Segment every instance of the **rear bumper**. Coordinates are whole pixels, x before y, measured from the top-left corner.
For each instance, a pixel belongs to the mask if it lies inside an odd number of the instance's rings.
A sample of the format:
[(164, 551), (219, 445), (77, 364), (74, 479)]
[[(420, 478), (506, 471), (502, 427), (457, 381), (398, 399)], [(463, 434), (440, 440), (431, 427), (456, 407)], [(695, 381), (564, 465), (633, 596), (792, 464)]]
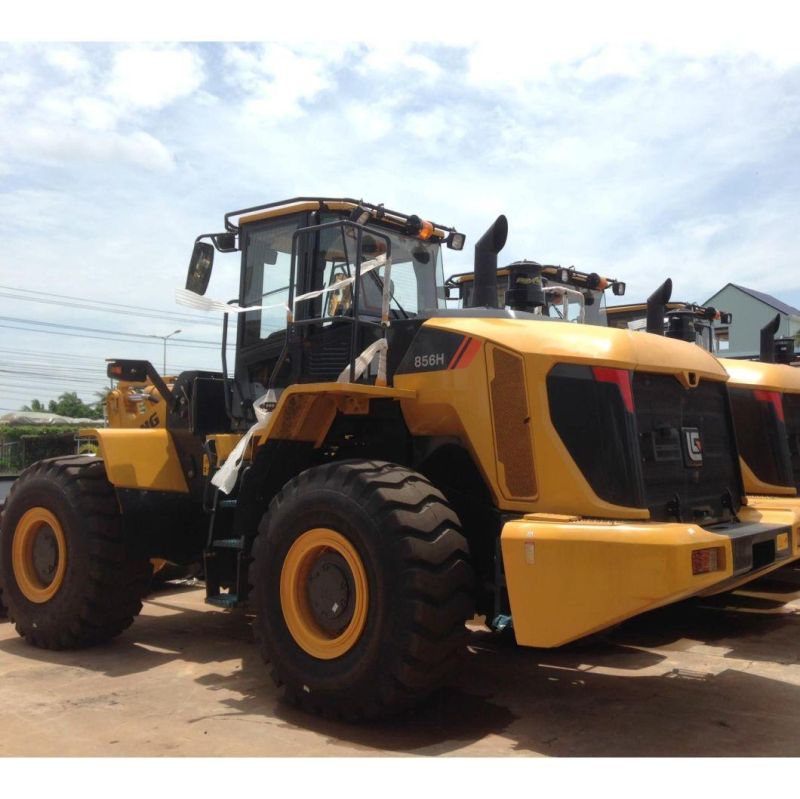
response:
[[(748, 510), (750, 516), (739, 524), (711, 530), (693, 524), (609, 522), (532, 515), (505, 523), (501, 536), (502, 554), (515, 634), (519, 644), (538, 647), (555, 647), (606, 628), (641, 613), (699, 594), (717, 593), (772, 570), (794, 559), (799, 515), (788, 511), (762, 512)], [(709, 573), (692, 574), (692, 552), (706, 547), (719, 549), (718, 570)], [(774, 559), (765, 563), (771, 550)], [(785, 539), (787, 548), (779, 550)]]

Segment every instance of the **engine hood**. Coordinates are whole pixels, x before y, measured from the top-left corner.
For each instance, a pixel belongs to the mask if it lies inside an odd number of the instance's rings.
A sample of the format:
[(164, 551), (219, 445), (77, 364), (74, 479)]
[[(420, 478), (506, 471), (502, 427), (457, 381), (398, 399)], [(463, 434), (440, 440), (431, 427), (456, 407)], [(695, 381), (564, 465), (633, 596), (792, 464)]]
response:
[[(678, 374), (693, 372), (700, 378), (727, 381), (728, 374), (718, 360), (695, 344), (642, 332), (546, 320), (495, 318), (435, 318), (426, 321), (425, 326), (480, 338), (526, 356), (541, 355), (558, 362), (590, 363), (602, 366), (661, 373)], [(800, 375), (798, 375), (798, 390), (800, 390)]]
[(729, 385), (742, 388), (753, 388), (800, 393), (800, 369), (783, 364), (775, 364), (752, 361), (732, 359), (718, 359), (729, 375)]

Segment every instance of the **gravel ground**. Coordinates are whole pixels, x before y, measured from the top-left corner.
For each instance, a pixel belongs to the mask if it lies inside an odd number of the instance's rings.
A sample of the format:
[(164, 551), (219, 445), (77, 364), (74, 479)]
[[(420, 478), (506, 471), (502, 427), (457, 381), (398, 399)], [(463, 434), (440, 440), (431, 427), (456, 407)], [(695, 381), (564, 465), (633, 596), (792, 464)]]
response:
[(388, 722), (346, 725), (309, 716), (282, 703), (252, 643), (250, 621), (246, 613), (221, 611), (204, 605), (202, 587), (170, 585), (149, 600), (134, 626), (113, 643), (81, 652), (41, 652), (19, 639), (8, 622), (0, 622), (0, 755), (270, 756), (321, 755), (597, 756), (800, 755), (800, 570), (785, 570), (744, 591), (655, 611), (592, 640), (557, 650), (527, 650), (481, 630), (474, 631), (462, 667), (447, 689), (414, 715)]

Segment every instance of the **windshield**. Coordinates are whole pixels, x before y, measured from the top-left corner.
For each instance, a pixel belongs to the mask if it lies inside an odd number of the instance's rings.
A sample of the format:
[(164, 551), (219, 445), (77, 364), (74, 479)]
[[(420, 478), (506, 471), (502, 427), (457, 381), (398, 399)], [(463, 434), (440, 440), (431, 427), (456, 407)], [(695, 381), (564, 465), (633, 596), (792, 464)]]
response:
[[(444, 275), (440, 243), (424, 241), (388, 228), (374, 226), (375, 236), (366, 231), (362, 235), (362, 264), (368, 265), (386, 255), (387, 238), (391, 249), (391, 263), (389, 274), (390, 315), (396, 318), (406, 318), (426, 310), (438, 308), (444, 295)], [(324, 317), (348, 315), (352, 312), (353, 285), (350, 279), (355, 276), (356, 232), (353, 228), (332, 227), (321, 232), (319, 249), (322, 275), (321, 287), (326, 289), (324, 302), (318, 312)], [(380, 317), (383, 291), (387, 268), (381, 264), (362, 275), (359, 287), (359, 314)], [(334, 288), (340, 283), (345, 285), (340, 289)], [(327, 221), (333, 221), (338, 218), (331, 216)]]
[[(290, 287), (293, 242), (296, 233), (309, 225), (306, 214), (295, 214), (270, 220), (250, 227), (244, 232), (244, 258), (240, 304), (259, 308), (243, 314), (243, 343), (247, 345), (284, 333), (289, 312), (296, 319), (331, 319), (342, 316), (352, 316), (357, 237), (355, 228), (337, 225), (299, 235), (297, 239), (298, 264), (293, 292)], [(363, 272), (358, 287), (360, 316), (380, 318), (387, 267), (380, 259), (387, 254), (387, 239), (391, 249), (391, 265), (389, 271), (389, 316), (395, 318), (404, 318), (439, 306), (444, 296), (444, 276), (440, 244), (405, 235), (390, 228), (370, 225), (371, 231), (363, 231), (361, 260), (365, 271), (371, 263), (375, 268)], [(340, 215), (323, 214), (323, 223), (343, 221)], [(289, 308), (291, 294), (293, 307)]]
[(594, 325), (607, 326), (605, 295), (603, 291), (584, 288), (580, 288), (549, 279), (545, 279), (545, 295), (548, 306), (543, 311), (543, 315), (557, 319)]

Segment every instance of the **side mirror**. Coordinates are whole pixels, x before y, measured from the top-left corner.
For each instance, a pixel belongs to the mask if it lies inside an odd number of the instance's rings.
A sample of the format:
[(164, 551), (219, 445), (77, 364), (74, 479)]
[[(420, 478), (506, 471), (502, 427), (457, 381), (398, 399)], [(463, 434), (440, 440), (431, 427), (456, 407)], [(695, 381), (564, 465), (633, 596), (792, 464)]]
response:
[(615, 296), (623, 296), (626, 290), (626, 286), (625, 282), (616, 281), (612, 285), (612, 291)]
[(462, 299), (462, 287), (459, 285), (454, 285), (452, 286), (445, 286), (445, 297), (448, 299)]
[(214, 254), (214, 246), (206, 242), (196, 242), (193, 250), (186, 281), (186, 289), (201, 296), (205, 294), (210, 278), (213, 264)]

